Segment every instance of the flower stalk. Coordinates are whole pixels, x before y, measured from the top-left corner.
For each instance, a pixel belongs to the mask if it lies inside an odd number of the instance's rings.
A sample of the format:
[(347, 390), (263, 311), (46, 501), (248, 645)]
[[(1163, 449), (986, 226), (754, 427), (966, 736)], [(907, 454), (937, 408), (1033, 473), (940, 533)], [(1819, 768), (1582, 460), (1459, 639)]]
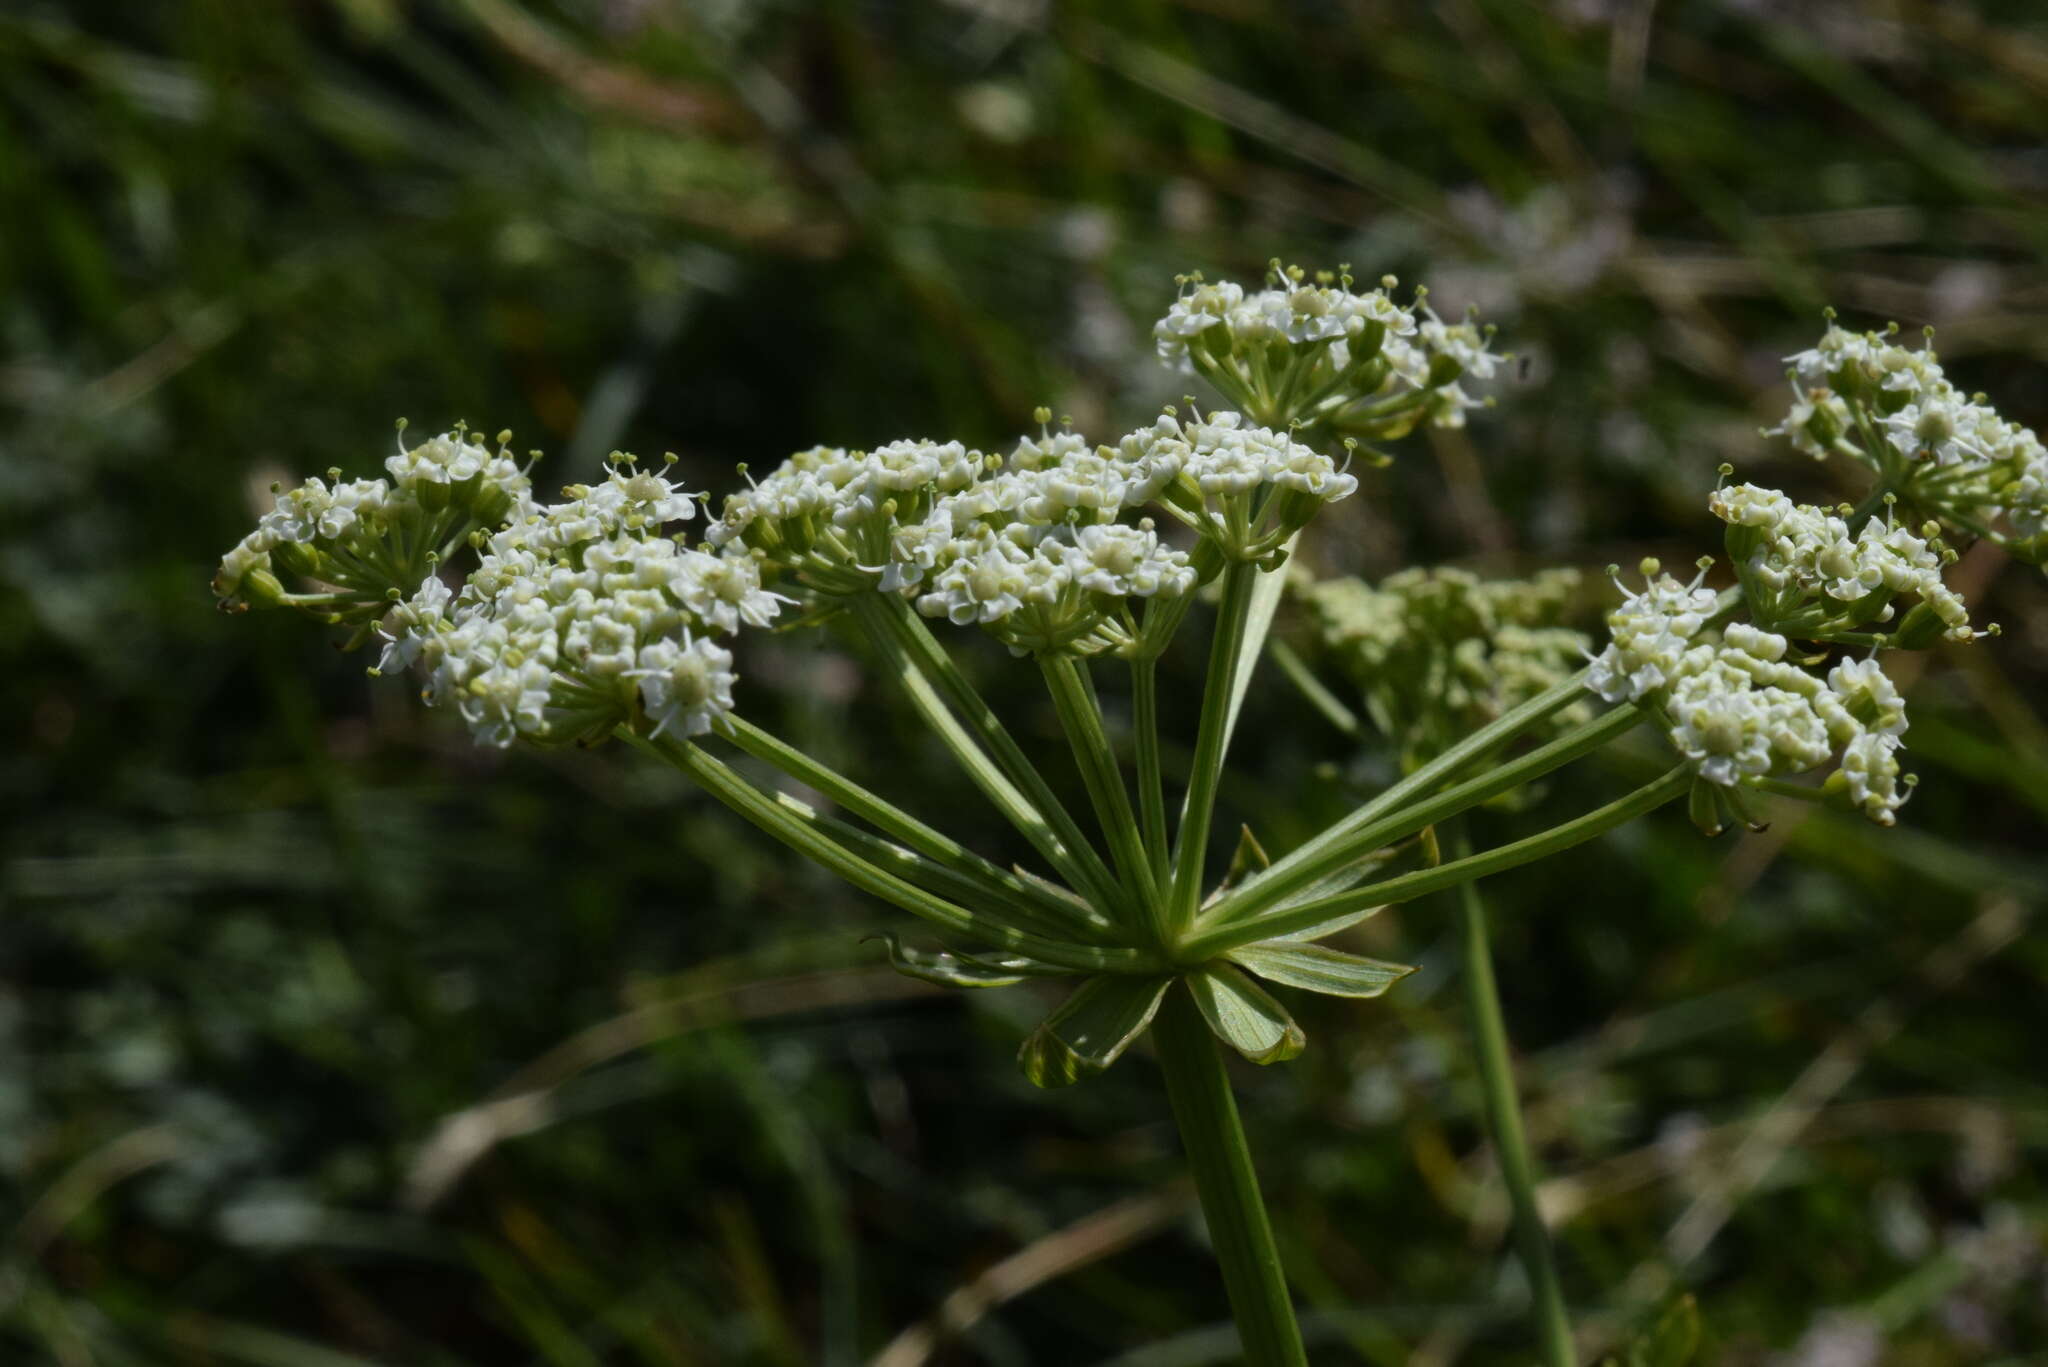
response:
[(1183, 956), (1196, 961), (1221, 955), (1242, 945), (1299, 933), (1359, 909), (1398, 904), (1565, 851), (1686, 795), (1694, 777), (1689, 765), (1680, 763), (1658, 779), (1610, 803), (1543, 832), (1471, 856), (1297, 904), (1242, 921), (1222, 923), (1184, 939), (1179, 947)]
[(1042, 655), (1039, 661), (1064, 732), (1075, 757), (1102, 830), (1111, 849), (1126, 894), (1143, 911), (1158, 944), (1164, 947), (1167, 927), (1160, 915), (1152, 856), (1145, 847), (1127, 789), (1104, 728), (1100, 707), (1083, 663), (1069, 655)]
[(1230, 729), (1230, 706), (1238, 671), (1244, 667), (1243, 651), (1257, 567), (1249, 561), (1231, 562), (1223, 572), (1221, 598), (1212, 643), (1191, 773), (1175, 843), (1171, 919), (1176, 928), (1192, 923), (1201, 897), (1203, 867)]
[(1219, 1044), (1185, 986), (1169, 989), (1154, 1024), (1155, 1047), (1167, 1081), (1172, 1109), (1186, 1152), (1249, 1367), (1306, 1367), (1306, 1356), (1278, 1252)]
[[(1488, 1126), (1501, 1172), (1511, 1200), (1514, 1239), (1530, 1286), (1531, 1310), (1545, 1367), (1576, 1367), (1577, 1358), (1552, 1244), (1537, 1199), (1537, 1175), (1525, 1132), (1491, 954), (1486, 909), (1476, 884), (1468, 882), (1458, 890), (1463, 953), (1463, 987)], [(1448, 842), (1462, 858), (1471, 855), (1469, 838), (1459, 829)]]

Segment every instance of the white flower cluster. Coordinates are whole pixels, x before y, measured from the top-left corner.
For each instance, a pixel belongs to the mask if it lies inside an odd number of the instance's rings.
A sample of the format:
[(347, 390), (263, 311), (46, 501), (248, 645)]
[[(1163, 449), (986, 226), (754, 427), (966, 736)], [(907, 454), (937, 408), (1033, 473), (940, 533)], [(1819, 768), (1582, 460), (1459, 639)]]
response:
[(1425, 415), (1442, 426), (1462, 426), (1465, 411), (1479, 404), (1460, 385), (1461, 378), (1491, 379), (1499, 359), (1488, 350), (1490, 332), (1468, 323), (1446, 324), (1418, 297), (1413, 307), (1398, 305), (1389, 294), (1391, 276), (1374, 289), (1357, 290), (1348, 274), (1309, 276), (1299, 268), (1273, 266), (1267, 289), (1250, 291), (1230, 281), (1208, 282), (1199, 274), (1179, 278), (1180, 294), (1153, 329), (1161, 361), (1181, 371), (1202, 374), (1240, 407), (1266, 421), (1337, 419), (1344, 428), (1372, 437), (1399, 437)]
[(1416, 334), (1414, 313), (1394, 303), (1384, 287), (1355, 293), (1348, 281), (1307, 283), (1299, 270), (1281, 279), (1280, 287), (1248, 292), (1232, 281), (1206, 282), (1200, 274), (1180, 278), (1180, 293), (1153, 331), (1160, 359), (1191, 372), (1190, 349), (1235, 350), (1274, 345), (1350, 344), (1373, 337), (1376, 328), (1402, 338)]
[(423, 667), (427, 702), (455, 706), (480, 742), (595, 740), (639, 714), (652, 723), (652, 733), (703, 734), (732, 706), (732, 656), (711, 638), (774, 621), (783, 600), (763, 588), (755, 558), (741, 546), (717, 554), (684, 546), (666, 527), (694, 512), (690, 498), (660, 474), (638, 469), (622, 458), (603, 484), (571, 487), (561, 504), (518, 504), (505, 525), (480, 543), (481, 558), (457, 595), (433, 575), (389, 616), (382, 670)]
[[(1314, 617), (1323, 646), (1356, 682), (1377, 727), (1401, 743), (1408, 758), (1418, 760), (1572, 675), (1591, 644), (1585, 634), (1564, 626), (1582, 577), (1570, 569), (1544, 571), (1530, 580), (1485, 580), (1457, 568), (1400, 570), (1374, 586), (1352, 577), (1311, 582), (1300, 590)], [(1551, 724), (1568, 725), (1586, 718), (1584, 707), (1564, 710)]]
[(728, 497), (721, 517), (706, 533), (712, 545), (745, 544), (776, 568), (799, 573), (814, 587), (841, 593), (860, 591), (876, 582), (890, 564), (892, 542), (899, 525), (921, 521), (937, 498), (970, 486), (998, 460), (955, 443), (904, 439), (869, 452), (819, 446), (792, 456), (767, 477)]
[(1326, 455), (1276, 430), (1249, 425), (1237, 412), (1217, 412), (1182, 423), (1170, 415), (1125, 438), (1120, 448), (1127, 460), (1146, 463), (1149, 468), (1175, 470), (1160, 486), (1160, 506), (1238, 558), (1257, 558), (1277, 549), (1323, 505), (1349, 496), (1359, 486), (1356, 478)]
[(1870, 518), (1853, 535), (1843, 515), (1819, 507), (1797, 504), (1780, 492), (1748, 483), (1717, 488), (1708, 505), (1729, 527), (1728, 545), (1755, 616), (1765, 625), (1807, 639), (1818, 639), (1873, 623), (1890, 623), (1896, 614), (1892, 599), (1906, 593), (1921, 600), (1916, 612), (1950, 640), (1974, 639), (1967, 603), (1943, 582), (1942, 571), (1953, 558), (1929, 527), (1923, 537), (1887, 518)]
[(1903, 701), (1875, 658), (1840, 662), (1822, 678), (1789, 657), (1787, 637), (1740, 622), (1710, 631), (1718, 596), (1695, 581), (1684, 585), (1646, 561), (1647, 584), (1608, 615), (1612, 641), (1589, 668), (1589, 686), (1607, 701), (1647, 701), (1665, 718), (1669, 740), (1708, 782), (1730, 789), (1744, 779), (1807, 772), (1838, 758), (1840, 778), (1852, 801), (1873, 821), (1889, 826), (1911, 785), (1901, 779), (1896, 753), (1907, 725)]
[[(258, 587), (266, 599), (284, 592), (273, 575), (276, 567), (291, 571), (310, 570), (318, 563), (312, 549), (325, 543), (338, 549), (366, 518), (374, 519), (372, 536), (382, 533), (382, 517), (391, 489), (384, 479), (328, 482), (314, 476), (295, 489), (278, 491), (272, 509), (260, 517), (256, 527), (224, 555), (212, 586), (225, 605), (239, 605), (250, 590)], [(288, 563), (280, 567), (273, 563), (279, 551)]]
[(1121, 622), (1105, 610), (1105, 600), (1180, 596), (1194, 587), (1196, 576), (1186, 553), (1162, 545), (1149, 518), (1134, 526), (1116, 523), (1034, 525), (1019, 521), (1000, 528), (977, 522), (936, 549), (916, 606), (924, 616), (944, 616), (956, 625), (981, 624), (1019, 653), (1069, 650), (1086, 654), (1121, 643)]
[(1112, 445), (1095, 446), (1064, 428), (1021, 440), (1006, 461), (948, 442), (900, 441), (867, 453), (821, 448), (796, 454), (770, 475), (731, 497), (706, 538), (715, 546), (752, 548), (767, 565), (828, 596), (878, 591), (913, 594), (922, 613), (986, 627), (1018, 651), (1099, 651), (1126, 639), (1121, 599), (1182, 596), (1198, 578), (1188, 553), (1168, 545), (1144, 510), (1161, 511), (1215, 543), (1229, 559), (1270, 558), (1323, 504), (1352, 494), (1358, 481), (1328, 456), (1229, 412), (1181, 419), (1170, 413)]
[(1819, 458), (1839, 452), (1871, 464), (1906, 504), (1951, 519), (1977, 533), (2008, 539), (1991, 525), (2004, 518), (2017, 535), (2015, 548), (2036, 561), (2048, 547), (2048, 450), (2033, 432), (2000, 416), (1980, 395), (1965, 395), (1947, 379), (1931, 346), (1915, 350), (1897, 344), (1894, 332), (1851, 332), (1831, 323), (1816, 347), (1788, 358), (1796, 397), (1784, 422), (1769, 434), (1788, 436), (1796, 449)]
[(495, 452), (471, 441), (460, 427), (386, 460), (388, 479), (341, 481), (338, 470), (276, 494), (274, 506), (223, 559), (213, 585), (224, 607), (237, 611), (253, 600), (270, 603), (295, 601), (276, 576), (282, 572), (331, 586), (329, 591), (301, 598), (335, 620), (356, 621), (382, 612), (392, 587), (409, 587), (425, 569), (425, 556), (473, 525), (489, 525), (500, 519), (531, 488), (524, 469), (508, 455), (509, 432), (500, 436)]
[(470, 439), (466, 428), (460, 425), (453, 431), (436, 436), (407, 450), (401, 440), (398, 453), (386, 459), (385, 466), (395, 486), (412, 494), (431, 513), (451, 505), (467, 509), (476, 522), (489, 525), (500, 520), (514, 503), (529, 496), (531, 486), (525, 469), (509, 455), (510, 432), (499, 433), (496, 451)]

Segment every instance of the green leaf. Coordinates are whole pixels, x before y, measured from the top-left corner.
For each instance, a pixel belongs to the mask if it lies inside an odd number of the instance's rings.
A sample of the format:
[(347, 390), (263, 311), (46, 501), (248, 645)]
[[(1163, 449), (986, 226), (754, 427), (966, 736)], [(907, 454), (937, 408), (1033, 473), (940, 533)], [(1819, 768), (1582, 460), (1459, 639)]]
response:
[(907, 976), (940, 985), (963, 988), (986, 988), (1012, 985), (1032, 976), (1056, 976), (1071, 972), (1021, 955), (956, 953), (942, 950), (926, 951), (904, 945), (895, 933), (884, 933), (866, 938), (885, 941), (894, 968)]
[(1102, 975), (1086, 981), (1024, 1041), (1019, 1054), (1019, 1065), (1035, 1085), (1048, 1088), (1070, 1085), (1086, 1075), (1101, 1071), (1115, 1061), (1150, 1023), (1171, 980), (1166, 978)]
[(1352, 955), (1320, 945), (1277, 940), (1268, 940), (1231, 949), (1226, 956), (1265, 980), (1321, 994), (1357, 998), (1377, 997), (1398, 980), (1417, 970), (1413, 967)]
[(1305, 1035), (1282, 1005), (1268, 993), (1236, 969), (1226, 965), (1211, 965), (1186, 977), (1189, 990), (1211, 1028), (1221, 1040), (1253, 1062), (1262, 1065), (1293, 1059), (1305, 1046)]

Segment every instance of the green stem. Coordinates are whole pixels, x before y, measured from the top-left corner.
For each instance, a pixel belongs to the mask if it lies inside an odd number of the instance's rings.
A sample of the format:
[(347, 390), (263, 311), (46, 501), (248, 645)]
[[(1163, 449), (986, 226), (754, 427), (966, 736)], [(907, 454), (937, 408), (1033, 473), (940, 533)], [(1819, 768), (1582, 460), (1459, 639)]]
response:
[(1357, 715), (1325, 686), (1295, 650), (1283, 640), (1272, 640), (1266, 647), (1275, 664), (1320, 714), (1343, 734), (1354, 739), (1363, 738), (1364, 729)]
[[(1079, 829), (994, 716), (918, 620), (902, 618), (910, 609), (895, 598), (866, 592), (849, 599), (855, 617), (874, 647), (894, 669), (914, 705), (968, 774), (1070, 884), (1106, 913), (1127, 907), (1125, 895)], [(970, 723), (981, 738), (968, 734)], [(1003, 746), (1013, 754), (1006, 762)]]
[(1636, 706), (1624, 704), (1520, 757), (1398, 810), (1326, 846), (1317, 857), (1282, 868), (1285, 860), (1209, 909), (1204, 924), (1223, 924), (1252, 917), (1296, 891), (1338, 871), (1361, 856), (1439, 822), (1552, 771), (1603, 746), (1648, 719)]
[(1098, 938), (1112, 923), (1079, 899), (1025, 879), (992, 863), (799, 749), (734, 714), (727, 715), (721, 729), (737, 747), (837, 803), (846, 810), (942, 866), (976, 881), (988, 898), (1036, 915), (1050, 915), (1089, 939)]
[[(1197, 594), (1185, 592), (1169, 598), (1156, 596), (1146, 600), (1139, 637), (1133, 648), (1133, 658), (1157, 658), (1163, 653), (1194, 603)], [(1196, 542), (1190, 554), (1190, 567), (1196, 571), (1198, 584), (1206, 584), (1223, 569), (1223, 558), (1213, 539), (1205, 536)], [(1197, 502), (1186, 511), (1175, 509), (1169, 501), (1165, 507), (1193, 527), (1201, 529), (1201, 505)]]
[(945, 928), (1052, 964), (1082, 971), (1130, 973), (1149, 966), (1149, 958), (1136, 950), (1080, 945), (1021, 931), (939, 897), (857, 855), (820, 826), (815, 814), (758, 790), (728, 766), (690, 742), (671, 738), (648, 739), (621, 727), (620, 738), (669, 762), (750, 823), (856, 887)]
[[(1517, 1247), (1531, 1287), (1532, 1307), (1544, 1361), (1548, 1367), (1576, 1367), (1576, 1353), (1552, 1246), (1537, 1201), (1537, 1176), (1524, 1129), (1507, 1036), (1490, 953), (1486, 912), (1476, 884), (1468, 882), (1459, 890), (1464, 946), (1464, 987), (1487, 1116), (1501, 1170), (1511, 1198)], [(1470, 842), (1461, 830), (1453, 834), (1452, 845), (1460, 856), (1470, 856)]]
[(1851, 535), (1858, 533), (1864, 524), (1883, 506), (1886, 495), (1891, 492), (1889, 484), (1881, 481), (1876, 488), (1859, 503), (1851, 513), (1847, 523)]
[(1183, 983), (1170, 987), (1154, 1021), (1153, 1038), (1166, 1078), (1173, 1112), (1185, 1147), (1249, 1367), (1306, 1367), (1306, 1355), (1219, 1045)]
[(1176, 838), (1172, 896), (1174, 925), (1185, 925), (1192, 922), (1201, 897), (1201, 876), (1228, 737), (1231, 698), (1252, 602), (1252, 590), (1258, 570), (1250, 561), (1233, 561), (1224, 569), (1219, 612), (1212, 643), (1194, 757)]
[(1582, 843), (1685, 794), (1693, 782), (1690, 763), (1681, 763), (1653, 782), (1617, 800), (1539, 834), (1459, 860), (1291, 906), (1282, 911), (1220, 925), (1189, 938), (1181, 947), (1182, 962), (1202, 962), (1238, 946), (1299, 931), (1358, 909), (1399, 903), (1546, 857)]
[[(838, 818), (810, 810), (795, 799), (783, 794), (777, 803), (802, 824), (822, 833), (848, 854), (965, 909), (979, 910), (989, 905), (988, 891), (978, 880), (926, 858), (901, 845)], [(1072, 933), (1066, 923), (1048, 918), (1036, 909), (1005, 904), (989, 913), (1017, 931), (1066, 942)]]
[(1153, 862), (1156, 879), (1164, 881), (1169, 855), (1159, 736), (1156, 657), (1144, 656), (1131, 660), (1132, 677), (1133, 722), (1142, 837)]
[(1390, 787), (1349, 816), (1337, 822), (1275, 862), (1251, 887), (1266, 886), (1269, 880), (1288, 879), (1297, 867), (1324, 859), (1332, 849), (1342, 847), (1352, 835), (1414, 797), (1425, 794), (1482, 757), (1503, 746), (1544, 719), (1586, 696), (1584, 670), (1516, 707), (1449, 748)]
[(1829, 798), (1820, 788), (1796, 783), (1768, 776), (1754, 776), (1743, 779), (1744, 786), (1775, 795), (1812, 803), (1825, 803)]
[(1038, 659), (1062, 727), (1072, 749), (1099, 822), (1126, 887), (1135, 893), (1160, 943), (1164, 944), (1164, 925), (1159, 918), (1153, 866), (1139, 834), (1138, 823), (1103, 725), (1100, 708), (1082, 662), (1068, 654), (1041, 655)]

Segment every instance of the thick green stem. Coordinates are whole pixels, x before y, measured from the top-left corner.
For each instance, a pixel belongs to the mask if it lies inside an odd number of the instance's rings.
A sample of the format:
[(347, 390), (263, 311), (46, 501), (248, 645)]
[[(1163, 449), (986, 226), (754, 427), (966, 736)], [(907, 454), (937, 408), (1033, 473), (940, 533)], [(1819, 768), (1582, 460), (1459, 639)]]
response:
[(1185, 1147), (1249, 1367), (1306, 1367), (1304, 1348), (1220, 1048), (1185, 985), (1177, 983), (1168, 990), (1155, 1019), (1152, 1036), (1165, 1074), (1174, 1115)]
[(1131, 660), (1134, 738), (1142, 838), (1153, 861), (1156, 880), (1164, 882), (1169, 856), (1159, 736), (1156, 659), (1148, 656)]
[(1297, 904), (1277, 912), (1220, 925), (1190, 937), (1181, 947), (1182, 962), (1200, 962), (1245, 944), (1302, 931), (1354, 910), (1403, 902), (1547, 857), (1571, 848), (1684, 795), (1692, 784), (1692, 765), (1682, 762), (1657, 780), (1613, 802), (1536, 835), (1459, 860)]
[[(1488, 1121), (1501, 1171), (1510, 1195), (1517, 1246), (1531, 1288), (1532, 1309), (1544, 1361), (1548, 1367), (1576, 1367), (1575, 1349), (1552, 1246), (1537, 1201), (1537, 1176), (1524, 1129), (1511, 1057), (1491, 958), (1486, 913), (1476, 884), (1468, 882), (1459, 890), (1464, 946), (1464, 988)], [(1470, 855), (1470, 842), (1460, 831), (1453, 836), (1452, 845), (1460, 856)]]
[(1360, 857), (1551, 772), (1607, 744), (1648, 719), (1634, 706), (1626, 703), (1512, 761), (1486, 771), (1469, 780), (1402, 807), (1382, 819), (1351, 831), (1342, 840), (1329, 844), (1313, 859), (1278, 864), (1221, 901), (1203, 917), (1203, 924), (1223, 924), (1252, 916), (1296, 891), (1334, 873)]
[(1228, 738), (1231, 699), (1252, 604), (1252, 591), (1259, 569), (1249, 561), (1233, 561), (1224, 569), (1220, 605), (1203, 694), (1203, 707), (1188, 787), (1176, 839), (1172, 893), (1174, 925), (1183, 926), (1192, 922), (1200, 901), (1203, 866)]
[(1067, 654), (1040, 656), (1040, 664), (1062, 726), (1079, 767), (1098, 820), (1126, 887), (1134, 893), (1159, 943), (1164, 943), (1164, 924), (1159, 920), (1153, 865), (1140, 837), (1137, 819), (1105, 731), (1098, 702), (1081, 662)]

